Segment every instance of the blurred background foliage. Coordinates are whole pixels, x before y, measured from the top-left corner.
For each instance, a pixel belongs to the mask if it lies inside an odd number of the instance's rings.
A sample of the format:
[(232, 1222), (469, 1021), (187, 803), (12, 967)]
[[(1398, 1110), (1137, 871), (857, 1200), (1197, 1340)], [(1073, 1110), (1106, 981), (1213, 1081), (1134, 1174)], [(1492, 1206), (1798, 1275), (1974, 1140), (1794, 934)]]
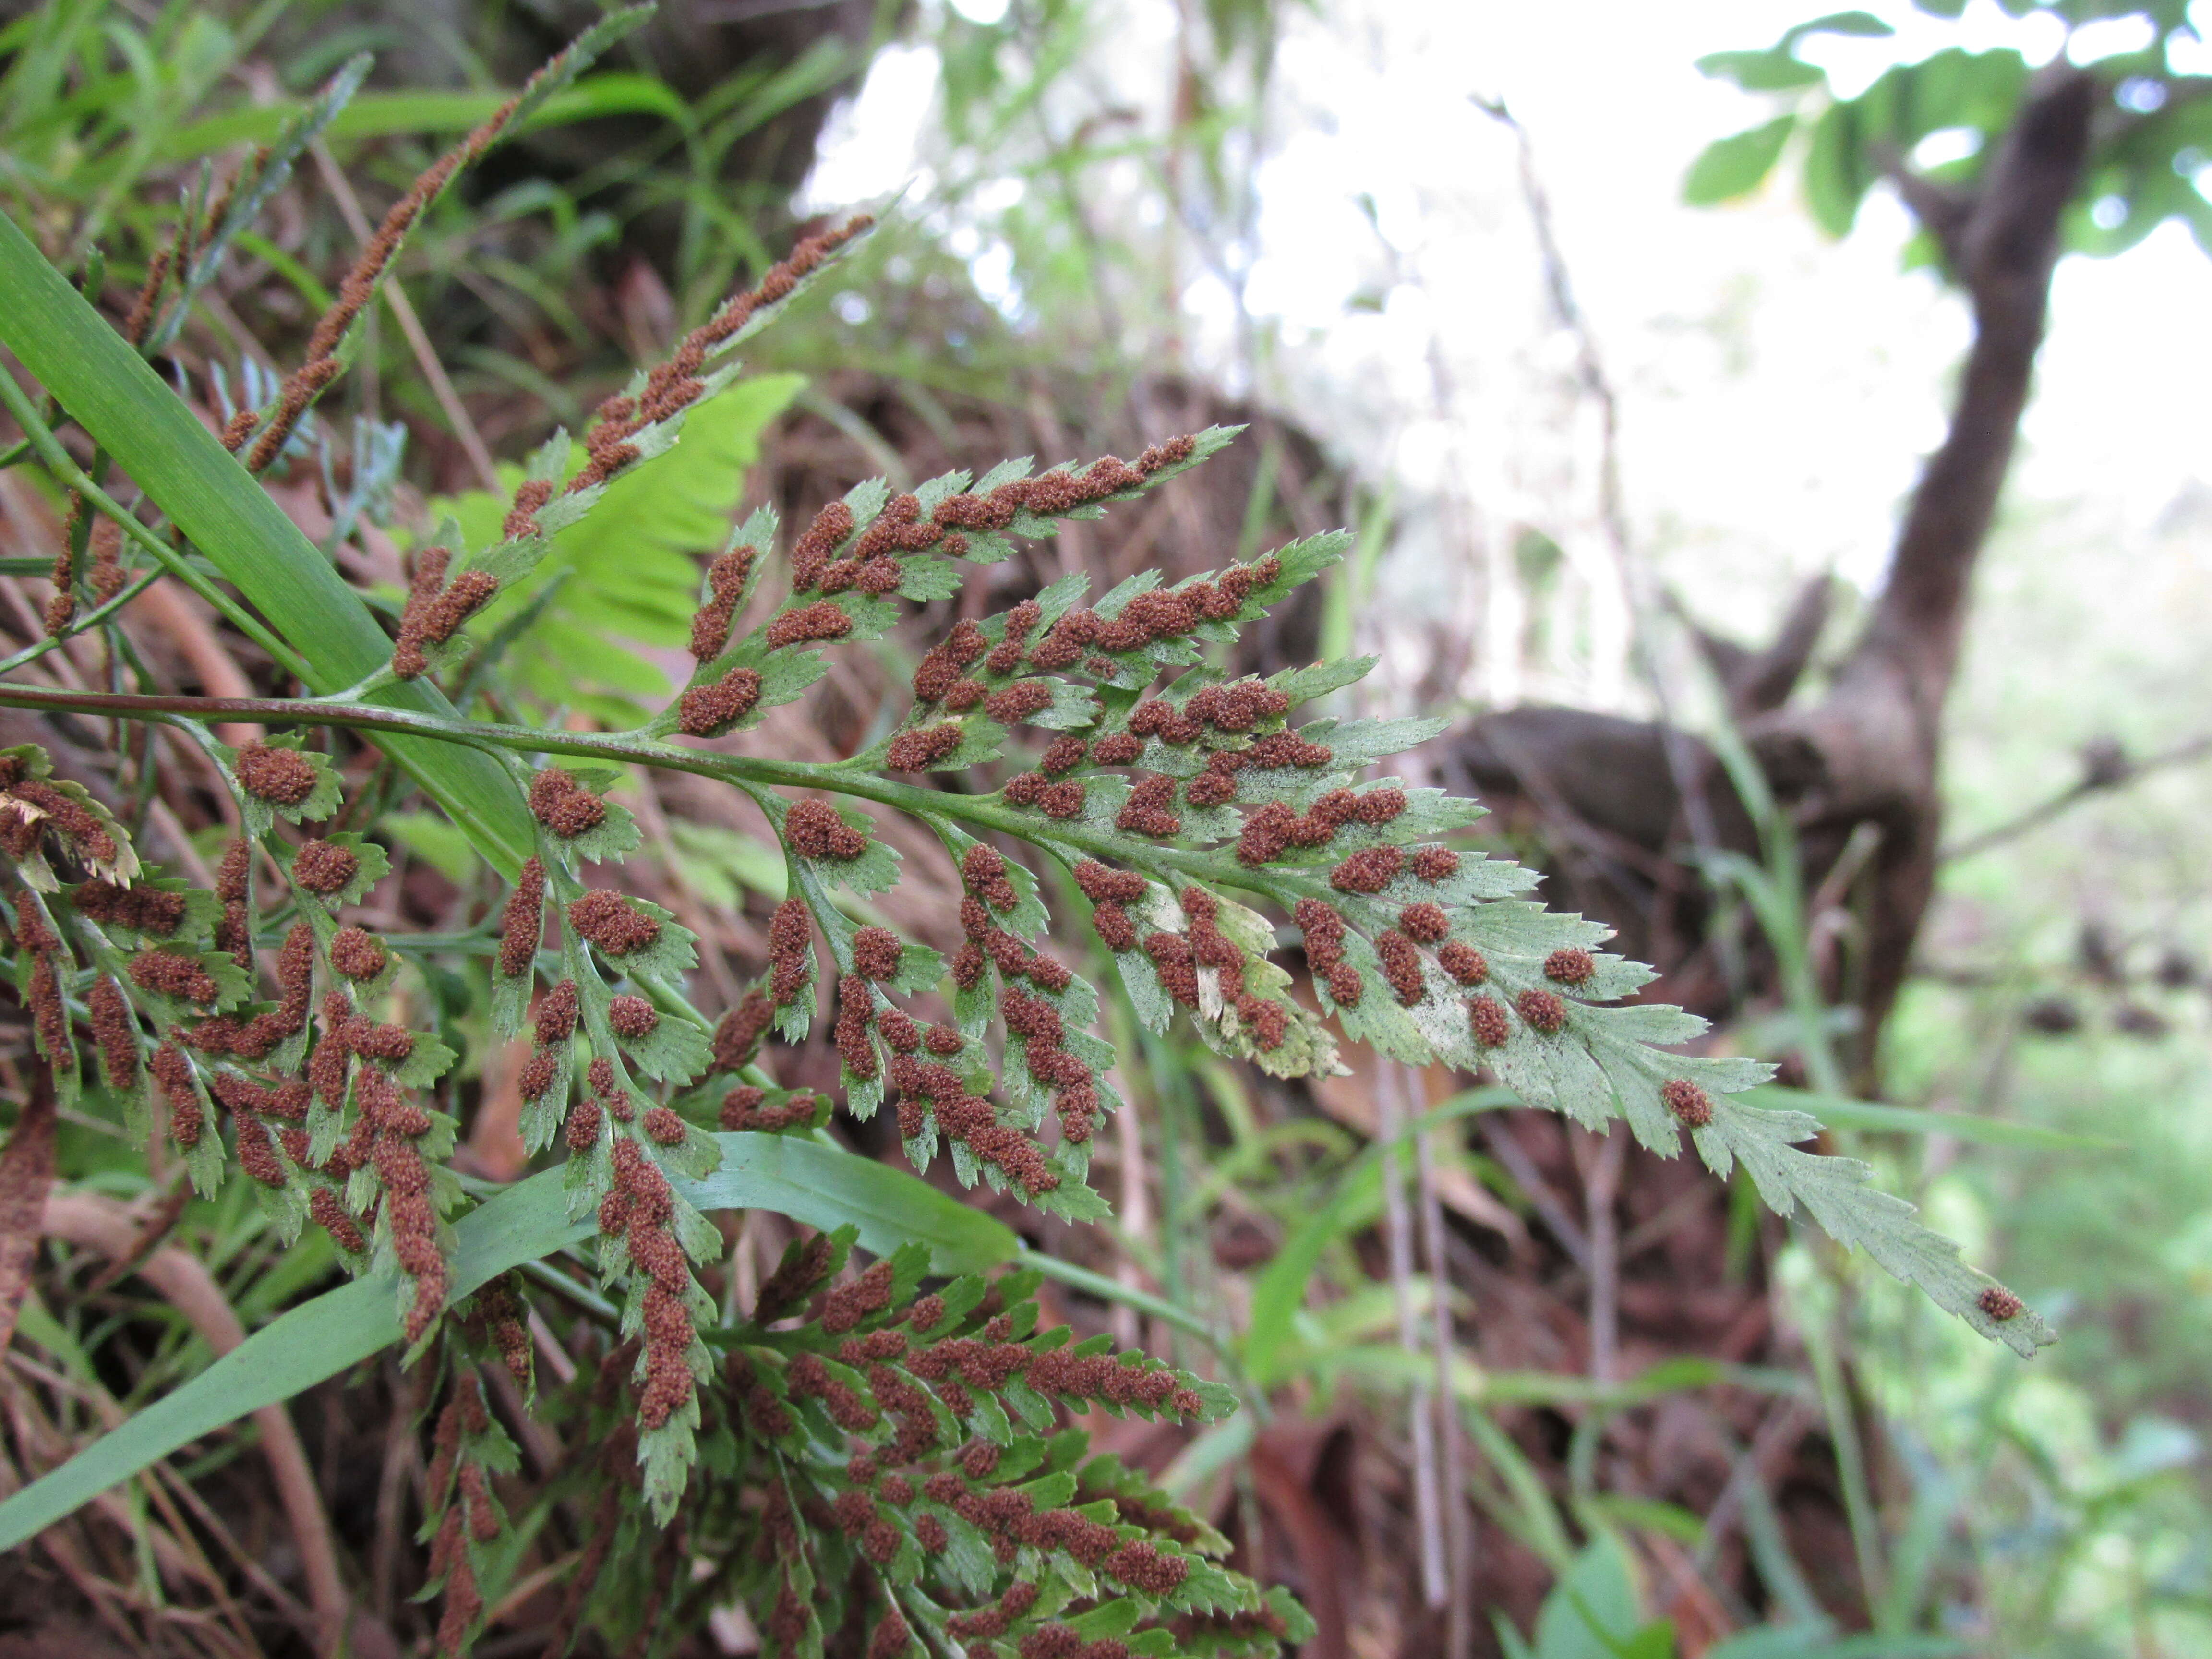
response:
[[(1621, 164), (1617, 198), (1574, 200), (1545, 171), (1565, 108), (1616, 147), (1639, 147), (1594, 93), (1553, 106), (1554, 125), (1513, 125), (1512, 56), (1480, 60), (1453, 25), (1360, 0), (677, 0), (430, 214), (325, 419), (404, 435), (380, 533), (396, 551), (451, 515), (472, 539), (531, 446), (657, 356), (795, 232), (859, 202), (887, 214), (828, 300), (765, 336), (738, 389), (701, 410), (649, 497), (596, 516), (502, 605), (544, 617), (484, 692), (612, 720), (665, 690), (696, 589), (696, 556), (743, 502), (806, 513), (854, 482), (1036, 454), (1047, 464), (1217, 422), (1252, 428), (1233, 451), (1124, 521), (998, 568), (994, 605), (1068, 569), (1177, 573), (1349, 523), (1360, 535), (1342, 579), (1243, 647), (1254, 667), (1316, 650), (1382, 653), (1388, 712), (1661, 714), (1724, 748), (1729, 695), (1688, 619), (1770, 635), (1793, 592), (1832, 569), (1829, 608), (1804, 653), (1808, 690), (1843, 656), (1960, 344), (1942, 250), (1882, 182), (1890, 155), (1963, 186), (2033, 82), (2040, 54), (2101, 62), (2140, 118), (2100, 149), (2070, 244), (2090, 253), (2208, 238), (2212, 102), (2178, 69), (2203, 7), (1925, 2), (1775, 34), (1774, 8), (1737, 10), (1728, 42), (1611, 16), (1594, 63), (1679, 87), (1692, 64), (1742, 92), (1693, 141)], [(1825, 1241), (1759, 1218), (1698, 1173), (1614, 1154), (1469, 1083), (1363, 1061), (1310, 1091), (1143, 1035), (1120, 1006), (1107, 1018), (1153, 1152), (1124, 1136), (1103, 1188), (1120, 1216), (1110, 1250), (1049, 1229), (1036, 1239), (1146, 1300), (1070, 1297), (1072, 1311), (1239, 1384), (1254, 1408), (1191, 1443), (1130, 1434), (1123, 1451), (1204, 1505), (1239, 1540), (1244, 1565), (1294, 1585), (1322, 1624), (1323, 1654), (2066, 1656), (2212, 1652), (2212, 462), (2202, 450), (2147, 513), (2094, 489), (2014, 482), (1978, 575), (1941, 778), (1948, 859), (1895, 1011), (1879, 1032), (1881, 1099), (1952, 1121), (1833, 1115), (1851, 1148), (2065, 1333), (2032, 1368), (1971, 1340)], [(141, 277), (192, 194), (350, 53), (376, 54), (368, 89), (200, 302), (168, 366), (191, 396), (297, 344), (364, 228), (447, 140), (596, 12), (581, 0), (46, 0), (0, 27), (0, 198), (58, 261), (82, 270), (95, 248), (111, 306)], [(1698, 899), (1724, 949), (1720, 1042), (1796, 1057), (1852, 1037), (1850, 878), (1765, 866), (1797, 894), (1786, 927), (1715, 878)], [(732, 979), (763, 955), (760, 924), (781, 882), (743, 830), (697, 811), (681, 779), (635, 781), (643, 823), (669, 855), (669, 897)], [(328, 1264), (280, 1256), (237, 1203), (193, 1206), (185, 1224), (250, 1325)], [(101, 1346), (131, 1319), (158, 1318), (125, 1280), (71, 1310), (26, 1314), (20, 1352), (83, 1389), (113, 1386)], [(1496, 842), (1564, 874), (1629, 855), (1535, 788), (1499, 818)], [(386, 823), (418, 925), (466, 908), (469, 858), (420, 814)], [(821, 728), (771, 734), (808, 758), (851, 751), (895, 713), (908, 659), (836, 686)], [(1728, 211), (1680, 222), (1665, 252), (1699, 265), (1647, 310), (1620, 298), (1652, 255), (1634, 236), (1678, 190)], [(1402, 85), (1401, 155), (1330, 173), (1316, 144), (1350, 146), (1380, 84)], [(383, 1431), (321, 1431), (331, 1492), (372, 1500)], [(1768, 441), (1838, 401), (1875, 430), (1771, 465)], [(1402, 1203), (1377, 1134), (1430, 1106), (1419, 1182)], [(362, 1551), (380, 1612), (405, 1632), (404, 1572), (364, 1522)], [(219, 1495), (246, 1553), (283, 1577), (243, 1474)], [(173, 1330), (121, 1403), (158, 1392), (194, 1355)], [(10, 556), (43, 560), (35, 502), (5, 500)], [(471, 1145), (496, 1177), (503, 1146), (487, 1103)], [(105, 1167), (99, 1136), (80, 1129), (72, 1173)], [(1772, 854), (1785, 810), (1745, 800)], [(107, 1570), (143, 1597), (151, 1569), (119, 1556)], [(0, 1621), (36, 1625), (31, 1602), (0, 1595)], [(1838, 284), (1902, 294), (1839, 308)]]

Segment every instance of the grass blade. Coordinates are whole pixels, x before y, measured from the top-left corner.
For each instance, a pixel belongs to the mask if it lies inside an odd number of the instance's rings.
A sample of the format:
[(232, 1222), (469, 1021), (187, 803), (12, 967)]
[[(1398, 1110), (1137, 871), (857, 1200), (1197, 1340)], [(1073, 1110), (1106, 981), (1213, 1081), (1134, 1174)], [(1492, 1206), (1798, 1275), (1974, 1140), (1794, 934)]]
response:
[[(326, 137), (334, 143), (393, 136), (452, 134), (469, 131), (496, 111), (506, 99), (497, 91), (410, 92), (373, 93), (358, 97), (329, 127)], [(516, 131), (525, 131), (609, 115), (656, 114), (680, 125), (690, 125), (690, 112), (681, 98), (655, 77), (627, 70), (590, 76), (547, 99)], [(300, 106), (277, 105), (240, 108), (180, 128), (161, 143), (154, 159), (172, 165), (236, 145), (270, 143)]]
[[(99, 1494), (167, 1455), (264, 1405), (282, 1401), (401, 1340), (402, 1328), (390, 1280), (359, 1279), (285, 1313), (194, 1377), (0, 1505), (0, 1552), (13, 1548)], [(677, 1191), (699, 1210), (763, 1207), (823, 1227), (856, 1223), (863, 1247), (885, 1256), (909, 1241), (930, 1245), (933, 1271), (947, 1275), (974, 1272), (1012, 1259), (1018, 1242), (1004, 1224), (939, 1192), (913, 1175), (831, 1146), (773, 1135), (721, 1133), (722, 1167), (703, 1182), (672, 1181)], [(569, 1221), (562, 1170), (556, 1168), (518, 1183), (464, 1217), (456, 1225), (452, 1295), (462, 1297), (501, 1273), (595, 1234), (597, 1217)]]
[(857, 1225), (861, 1247), (878, 1255), (888, 1255), (903, 1243), (920, 1241), (931, 1246), (933, 1273), (948, 1276), (973, 1273), (1010, 1261), (1020, 1248), (1017, 1236), (1005, 1224), (933, 1188), (909, 1172), (823, 1143), (785, 1136), (726, 1133), (715, 1136), (724, 1150), (720, 1167), (701, 1182), (675, 1181), (677, 1190), (699, 1210), (768, 1208), (827, 1231), (847, 1224)]

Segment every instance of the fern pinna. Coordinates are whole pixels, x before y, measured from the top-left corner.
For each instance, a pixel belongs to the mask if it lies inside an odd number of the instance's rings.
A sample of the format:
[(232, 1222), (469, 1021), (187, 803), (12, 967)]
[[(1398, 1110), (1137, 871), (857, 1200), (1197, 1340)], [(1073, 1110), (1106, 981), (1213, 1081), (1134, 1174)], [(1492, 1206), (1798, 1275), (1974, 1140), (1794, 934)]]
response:
[[(1240, 630), (1339, 561), (1347, 538), (1322, 535), (1170, 586), (1148, 571), (1096, 598), (1073, 575), (998, 614), (941, 624), (918, 661), (904, 719), (863, 752), (826, 764), (748, 752), (744, 735), (824, 676), (829, 652), (868, 642), (962, 590), (968, 569), (1163, 486), (1231, 441), (1227, 428), (1164, 439), (1136, 457), (943, 476), (906, 493), (863, 483), (787, 538), (765, 507), (748, 517), (702, 574), (686, 686), (635, 730), (597, 733), (477, 720), (441, 699), (402, 709), (379, 699), (477, 661), (471, 621), (532, 574), (559, 534), (678, 442), (688, 414), (736, 380), (735, 347), (853, 246), (862, 222), (809, 240), (604, 408), (579, 445), (558, 433), (532, 459), (495, 537), (471, 543), (449, 519), (416, 553), (387, 664), (337, 696), (246, 702), (0, 687), (0, 701), (170, 722), (195, 737), (232, 785), (240, 830), (211, 890), (144, 872), (118, 818), (33, 747), (0, 752), (0, 829), (16, 988), (64, 1102), (100, 1086), (171, 1144), (201, 1193), (216, 1191), (234, 1157), (288, 1240), (312, 1220), (351, 1272), (391, 1279), (410, 1353), (438, 1376), (425, 1528), (447, 1653), (470, 1644), (511, 1529), (492, 1486), (517, 1455), (481, 1393), (486, 1364), (533, 1387), (525, 1280), (510, 1273), (454, 1303), (452, 1220), (474, 1200), (452, 1170), (451, 1047), (394, 1018), (405, 962), (438, 948), (370, 931), (359, 908), (390, 866), (374, 840), (340, 829), (342, 771), (320, 731), (424, 738), (496, 756), (535, 842), (493, 919), (482, 975), (495, 1035), (528, 1039), (521, 1133), (564, 1162), (569, 1211), (589, 1224), (615, 1328), (604, 1365), (540, 1402), (597, 1446), (572, 1481), (598, 1516), (568, 1581), (571, 1617), (641, 1642), (737, 1594), (777, 1653), (1008, 1652), (1032, 1659), (1267, 1652), (1311, 1628), (1294, 1603), (1221, 1567), (1226, 1541), (1112, 1457), (1092, 1457), (1063, 1413), (1095, 1408), (1206, 1421), (1232, 1407), (1229, 1389), (1038, 1324), (1033, 1273), (933, 1280), (921, 1245), (848, 1265), (850, 1228), (796, 1243), (748, 1310), (718, 1304), (698, 1279), (725, 1245), (685, 1190), (761, 1135), (821, 1137), (833, 1104), (861, 1119), (889, 1108), (909, 1160), (1074, 1221), (1109, 1212), (1088, 1180), (1090, 1149), (1116, 1097), (1097, 991), (1053, 947), (1052, 896), (1080, 907), (1139, 1018), (1285, 1078), (1330, 1073), (1345, 1040), (1412, 1063), (1488, 1071), (1523, 1098), (1674, 1156), (1684, 1134), (1717, 1174), (1741, 1165), (1771, 1206), (1813, 1217), (1982, 1332), (2031, 1353), (2047, 1328), (1848, 1160), (1801, 1151), (1817, 1123), (1731, 1099), (1771, 1074), (1759, 1061), (1687, 1053), (1704, 1025), (1675, 1008), (1624, 1002), (1650, 975), (1599, 950), (1607, 930), (1528, 901), (1529, 872), (1451, 842), (1482, 815), (1474, 802), (1372, 773), (1443, 723), (1300, 714), (1363, 677), (1372, 658), (1236, 678), (1218, 666)], [(629, 764), (679, 769), (726, 783), (762, 812), (788, 869), (762, 981), (713, 1017), (693, 1002), (694, 934), (605, 877), (642, 838), (611, 792)], [(299, 372), (229, 422), (232, 465), (259, 472), (293, 456), (401, 239), (453, 169), (441, 162), (386, 220)], [(136, 562), (176, 550), (51, 447), (40, 447), (96, 527), (58, 568), (52, 641), (99, 629)], [(866, 916), (902, 874), (882, 814), (905, 814), (940, 842), (959, 878), (958, 947), (949, 959)], [(777, 1087), (770, 1053), (829, 1024), (842, 1100)], [(256, 719), (290, 731), (232, 748), (211, 734), (211, 720)], [(459, 146), (456, 167), (498, 137), (498, 123)]]

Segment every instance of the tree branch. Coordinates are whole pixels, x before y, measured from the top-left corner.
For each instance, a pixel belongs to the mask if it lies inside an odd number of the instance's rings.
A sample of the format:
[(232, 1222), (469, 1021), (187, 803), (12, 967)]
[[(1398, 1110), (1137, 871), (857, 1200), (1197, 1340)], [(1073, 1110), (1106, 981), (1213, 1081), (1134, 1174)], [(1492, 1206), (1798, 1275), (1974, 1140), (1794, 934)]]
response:
[(1805, 582), (1785, 613), (1773, 641), (1756, 652), (1708, 630), (1692, 617), (1674, 594), (1668, 594), (1668, 606), (1689, 630), (1697, 646), (1728, 693), (1732, 712), (1739, 720), (1773, 711), (1786, 702), (1805, 671), (1828, 619), (1834, 579), (1825, 570)]
[(1966, 256), (1966, 235), (1978, 204), (1978, 193), (1935, 180), (1912, 168), (1904, 156), (1890, 146), (1881, 145), (1875, 151), (1881, 172), (1918, 222), (1937, 242), (1946, 266), (1954, 276), (1961, 270)]
[(2081, 801), (2097, 794), (2114, 791), (2154, 770), (2188, 763), (2212, 754), (2212, 733), (2188, 740), (2137, 761), (2121, 754), (2094, 751), (2084, 756), (2084, 775), (2074, 784), (2012, 819), (1941, 850), (1940, 860), (1947, 863), (1978, 855), (2035, 830)]

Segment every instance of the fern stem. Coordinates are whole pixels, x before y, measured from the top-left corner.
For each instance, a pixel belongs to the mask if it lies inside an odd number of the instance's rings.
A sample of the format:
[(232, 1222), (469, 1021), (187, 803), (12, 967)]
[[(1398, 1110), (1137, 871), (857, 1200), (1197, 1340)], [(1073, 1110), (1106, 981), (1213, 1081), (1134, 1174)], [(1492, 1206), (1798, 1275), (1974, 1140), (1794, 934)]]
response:
[(409, 710), (307, 699), (224, 698), (82, 692), (0, 684), (0, 705), (105, 714), (127, 719), (180, 716), (195, 720), (242, 719), (406, 733), (470, 746), (534, 754), (561, 754), (689, 772), (735, 784), (819, 789), (873, 801), (908, 813), (953, 817), (1030, 841), (1088, 852), (1131, 863), (1176, 869), (1194, 878), (1278, 898), (1320, 889), (1282, 871), (1249, 871), (1229, 854), (1194, 851), (1039, 817), (982, 798), (895, 782), (839, 763), (804, 763), (694, 750), (653, 739), (465, 720)]

